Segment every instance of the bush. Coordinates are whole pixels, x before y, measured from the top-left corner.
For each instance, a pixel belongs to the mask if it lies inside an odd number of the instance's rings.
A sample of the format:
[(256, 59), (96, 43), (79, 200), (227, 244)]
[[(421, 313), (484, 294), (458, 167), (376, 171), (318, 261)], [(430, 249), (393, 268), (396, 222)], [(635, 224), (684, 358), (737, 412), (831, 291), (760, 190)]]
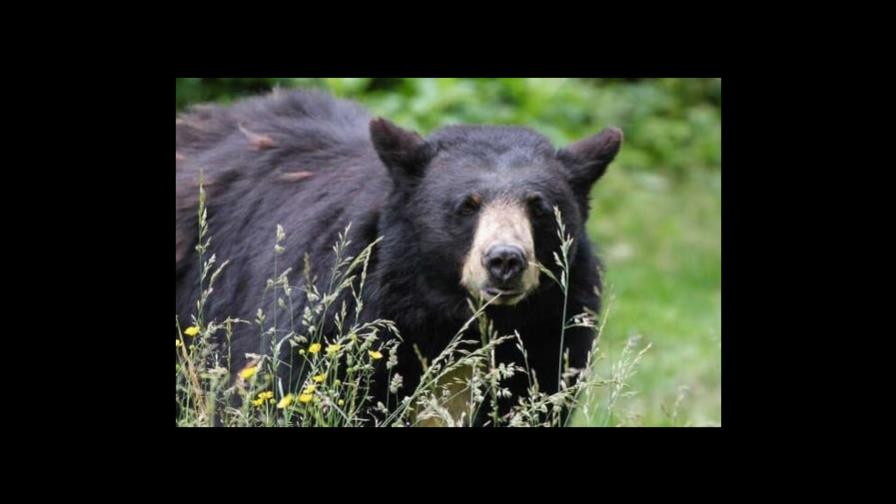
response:
[(479, 123), (524, 125), (543, 133), (558, 145), (564, 145), (609, 125), (620, 126), (625, 132), (627, 142), (617, 162), (641, 170), (659, 170), (681, 176), (691, 170), (720, 169), (721, 79), (651, 79), (628, 81), (613, 79), (467, 79), (455, 78), (421, 79), (344, 78), (336, 79), (294, 79), (272, 78), (265, 79), (176, 79), (176, 105), (178, 112), (191, 103), (210, 101), (226, 103), (242, 96), (263, 92), (276, 87), (311, 87), (325, 89), (338, 96), (360, 101), (375, 113), (425, 134), (443, 125), (454, 123)]

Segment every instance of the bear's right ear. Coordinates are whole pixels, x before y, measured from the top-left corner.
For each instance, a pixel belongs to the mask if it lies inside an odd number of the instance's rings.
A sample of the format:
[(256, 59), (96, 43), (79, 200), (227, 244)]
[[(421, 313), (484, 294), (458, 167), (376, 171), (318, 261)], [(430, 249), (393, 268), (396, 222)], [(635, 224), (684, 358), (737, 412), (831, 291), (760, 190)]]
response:
[(386, 166), (393, 178), (398, 182), (422, 176), (424, 168), (432, 156), (432, 150), (427, 142), (416, 132), (405, 130), (383, 118), (373, 118), (370, 123), (370, 133), (372, 142), (379, 157)]
[(608, 127), (595, 135), (579, 141), (565, 148), (558, 151), (559, 158), (564, 161), (569, 171), (569, 179), (573, 188), (587, 194), (592, 186), (604, 173), (609, 163), (613, 161), (620, 149), (623, 138), (623, 133), (621, 129), (614, 127)]

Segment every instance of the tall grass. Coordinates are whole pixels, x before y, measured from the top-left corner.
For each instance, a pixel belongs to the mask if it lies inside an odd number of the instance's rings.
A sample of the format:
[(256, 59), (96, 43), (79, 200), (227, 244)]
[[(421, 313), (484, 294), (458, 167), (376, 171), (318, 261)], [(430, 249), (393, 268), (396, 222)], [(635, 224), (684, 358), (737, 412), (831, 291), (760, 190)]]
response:
[[(564, 416), (561, 411), (580, 408), (590, 424), (609, 425), (618, 401), (632, 392), (625, 387), (650, 346), (638, 349), (638, 340), (631, 339), (607, 378), (600, 377), (595, 366), (603, 324), (598, 325), (599, 314), (583, 312), (567, 319), (567, 299), (569, 280), (569, 252), (573, 238), (567, 234), (558, 208), (554, 210), (562, 248), (553, 256), (561, 273), (559, 278), (541, 264), (537, 266), (563, 290), (563, 324), (558, 329), (557, 341), (562, 351), (567, 328), (584, 327), (596, 332), (592, 350), (583, 369), (570, 368), (567, 355), (561, 351), (558, 372), (559, 390), (551, 395), (539, 389), (538, 378), (528, 365), (528, 354), (518, 333), (499, 335), (485, 313), (490, 302), (469, 299), (470, 316), (439, 355), (429, 362), (421, 358), (424, 371), (414, 390), (404, 390), (404, 378), (396, 372), (398, 346), (404, 344), (396, 324), (384, 318), (362, 323), (363, 293), (370, 256), (379, 239), (368, 245), (356, 256), (348, 255), (350, 224), (333, 246), (334, 265), (325, 283), (311, 276), (308, 256), (299, 282), (290, 282), (291, 268), (280, 272), (276, 259), (283, 252), (284, 230), (278, 224), (274, 244), (274, 276), (268, 280), (263, 295), (277, 298), (269, 315), (259, 308), (254, 321), (259, 333), (259, 352), (247, 354), (250, 363), (240, 370), (231, 370), (231, 342), (234, 325), (253, 322), (229, 317), (221, 321), (206, 319), (205, 308), (215, 282), (225, 269), (226, 261), (213, 270), (215, 256), (206, 259), (210, 243), (204, 190), (200, 179), (197, 256), (200, 268), (200, 295), (189, 327), (184, 328), (176, 316), (176, 426), (230, 426), (235, 427), (278, 426), (333, 427), (472, 426), (484, 407), (489, 410), (486, 426), (565, 426), (572, 415)], [(499, 415), (498, 400), (512, 396), (504, 381), (520, 373), (528, 376), (528, 397), (517, 397), (509, 413)], [(371, 392), (376, 366), (382, 358), (387, 372), (389, 393), (385, 402), (375, 402)], [(495, 349), (502, 344), (515, 344), (523, 356), (523, 366), (497, 361)], [(294, 295), (304, 295), (306, 302), (300, 321), (294, 320)], [(464, 337), (475, 323), (481, 337), (477, 342)], [(290, 316), (289, 329), (278, 329), (280, 316)], [(607, 400), (601, 404), (594, 391), (605, 387)]]

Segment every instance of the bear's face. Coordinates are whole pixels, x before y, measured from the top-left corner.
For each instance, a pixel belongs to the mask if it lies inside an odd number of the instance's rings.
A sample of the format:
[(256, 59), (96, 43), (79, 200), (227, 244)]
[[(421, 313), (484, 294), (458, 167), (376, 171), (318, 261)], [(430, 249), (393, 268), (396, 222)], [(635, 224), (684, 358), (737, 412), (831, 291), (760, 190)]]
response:
[(513, 131), (497, 129), (475, 133), (476, 140), (453, 141), (445, 139), (447, 132), (439, 132), (429, 140), (440, 145), (409, 199), (409, 207), (416, 217), (420, 234), (432, 237), (426, 241), (432, 248), (425, 253), (437, 254), (445, 264), (450, 264), (458, 284), (475, 296), (491, 300), (498, 305), (514, 305), (538, 288), (540, 273), (537, 263), (552, 264), (552, 251), (559, 249), (553, 207), (558, 206), (563, 214), (573, 218), (578, 215), (574, 195), (564, 175), (560, 162), (554, 158), (554, 150), (545, 140), (533, 136), (521, 144), (513, 145), (510, 139), (530, 136)]
[(559, 207), (568, 230), (578, 233), (583, 228), (582, 205), (591, 187), (618, 151), (621, 135), (619, 130), (611, 129), (561, 150), (555, 149), (545, 137), (523, 128), (475, 126), (451, 126), (438, 131), (425, 140), (382, 119), (371, 121), (371, 137), (377, 152), (393, 177), (404, 217), (413, 223), (417, 247), (427, 268), (420, 273), (430, 276), (429, 284), (446, 292), (453, 290), (489, 300), (498, 305), (514, 305), (536, 290), (540, 279), (538, 264), (553, 266), (553, 253), (559, 250), (560, 244), (553, 207)]

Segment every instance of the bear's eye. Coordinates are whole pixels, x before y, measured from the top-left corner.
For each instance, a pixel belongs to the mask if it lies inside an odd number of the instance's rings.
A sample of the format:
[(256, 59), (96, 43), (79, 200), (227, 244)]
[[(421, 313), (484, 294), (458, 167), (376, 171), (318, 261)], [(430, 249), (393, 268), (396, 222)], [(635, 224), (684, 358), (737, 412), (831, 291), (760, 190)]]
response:
[(533, 193), (528, 196), (527, 201), (528, 205), (533, 216), (540, 218), (550, 215), (552, 212), (552, 208), (541, 194)]
[(481, 197), (477, 194), (472, 194), (465, 197), (457, 206), (456, 211), (459, 215), (468, 216), (477, 212), (481, 204)]

